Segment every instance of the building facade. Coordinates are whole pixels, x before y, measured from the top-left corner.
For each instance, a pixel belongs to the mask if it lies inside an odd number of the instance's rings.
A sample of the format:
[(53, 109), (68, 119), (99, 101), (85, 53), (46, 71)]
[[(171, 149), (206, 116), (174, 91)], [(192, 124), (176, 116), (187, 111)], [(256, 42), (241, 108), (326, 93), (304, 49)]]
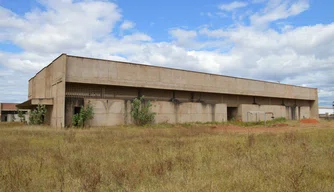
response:
[(329, 107), (319, 106), (319, 115), (324, 115), (328, 114), (329, 115), (334, 114), (334, 107)]
[(334, 105), (333, 107), (329, 107), (319, 106), (319, 118), (328, 119), (334, 119)]
[[(20, 120), (20, 118), (18, 114), (18, 110), (16, 106), (18, 104), (16, 103), (0, 103), (0, 122), (19, 122)], [(21, 110), (23, 115), (24, 115), (27, 120), (28, 118), (28, 110)]]
[(244, 121), (256, 121), (281, 117), (289, 119), (312, 118), (318, 118), (318, 98), (317, 89), (262, 81), (189, 71), (131, 63), (73, 56), (63, 54), (29, 80), (29, 87), (28, 100), (18, 106), (22, 108), (32, 108), (39, 104), (44, 104), (47, 108), (46, 123), (56, 127), (70, 126), (72, 122), (72, 116), (83, 106), (90, 102), (94, 109), (94, 119), (89, 122), (91, 126), (106, 126), (131, 123), (130, 111), (132, 99), (144, 95), (153, 105), (151, 110), (157, 114), (155, 119), (156, 123), (163, 123), (206, 122), (215, 121), (220, 122), (234, 119)]

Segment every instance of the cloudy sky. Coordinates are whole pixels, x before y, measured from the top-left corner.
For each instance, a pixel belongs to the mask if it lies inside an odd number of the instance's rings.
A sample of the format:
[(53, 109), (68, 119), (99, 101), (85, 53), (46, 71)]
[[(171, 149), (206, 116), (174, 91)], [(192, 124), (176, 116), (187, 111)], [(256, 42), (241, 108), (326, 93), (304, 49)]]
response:
[(330, 106), (334, 100), (334, 15), (332, 11), (334, 7), (334, 0), (255, 0), (243, 1), (211, 0), (170, 0), (166, 1), (146, 0), (0, 0), (0, 102), (21, 102), (27, 99), (27, 82), (35, 73), (48, 64), (61, 53), (83, 56), (134, 62), (213, 73), (232, 76), (250, 78), (318, 88), (319, 92), (320, 105)]

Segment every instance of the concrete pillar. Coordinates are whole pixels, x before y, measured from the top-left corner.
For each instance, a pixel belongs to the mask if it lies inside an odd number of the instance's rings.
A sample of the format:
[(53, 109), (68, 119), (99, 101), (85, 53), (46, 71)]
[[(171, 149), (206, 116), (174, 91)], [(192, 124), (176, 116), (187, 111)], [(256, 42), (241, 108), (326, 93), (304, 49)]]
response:
[(7, 114), (7, 122), (12, 122), (13, 117), (12, 114)]
[(318, 102), (318, 89), (315, 89), (315, 93), (316, 97), (315, 97), (316, 99), (310, 103), (311, 105), (310, 104), (311, 109), (310, 110), (310, 115), (311, 113), (310, 117), (315, 119), (319, 119), (319, 115)]

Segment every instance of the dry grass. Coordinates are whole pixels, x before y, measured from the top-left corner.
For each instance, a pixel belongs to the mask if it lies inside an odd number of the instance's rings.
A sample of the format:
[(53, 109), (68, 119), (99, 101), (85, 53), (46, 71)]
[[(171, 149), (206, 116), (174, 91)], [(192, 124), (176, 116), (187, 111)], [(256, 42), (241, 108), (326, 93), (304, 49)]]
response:
[(221, 131), (212, 131), (209, 125), (196, 125), (192, 124), (180, 125), (157, 125), (152, 128), (121, 127), (103, 128), (91, 128), (87, 130), (58, 130), (48, 127), (26, 126), (19, 124), (0, 124), (0, 191), (334, 191), (334, 122), (323, 122), (317, 125), (301, 125), (295, 122), (289, 122), (295, 128), (287, 132), (245, 133), (241, 134)]

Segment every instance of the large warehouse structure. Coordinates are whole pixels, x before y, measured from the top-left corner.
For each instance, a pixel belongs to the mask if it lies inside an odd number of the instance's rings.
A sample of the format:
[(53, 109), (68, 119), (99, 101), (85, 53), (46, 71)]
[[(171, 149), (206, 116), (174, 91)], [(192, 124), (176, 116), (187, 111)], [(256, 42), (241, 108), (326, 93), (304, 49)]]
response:
[(94, 109), (94, 119), (89, 122), (91, 126), (104, 126), (131, 123), (130, 111), (131, 107), (131, 100), (142, 95), (153, 103), (152, 110), (157, 113), (155, 120), (157, 123), (164, 122), (170, 123), (222, 121), (233, 119), (245, 121), (254, 121), (282, 117), (290, 119), (311, 118), (318, 118), (318, 100), (317, 89), (255, 80), (232, 77), (160, 67), (122, 62), (73, 56), (63, 54), (29, 80), (29, 88), (28, 101), (17, 106), (21, 108), (32, 108), (39, 104), (46, 104), (48, 112), (45, 118), (46, 123), (58, 127), (70, 126), (73, 114), (79, 111), (80, 107), (90, 102)]

